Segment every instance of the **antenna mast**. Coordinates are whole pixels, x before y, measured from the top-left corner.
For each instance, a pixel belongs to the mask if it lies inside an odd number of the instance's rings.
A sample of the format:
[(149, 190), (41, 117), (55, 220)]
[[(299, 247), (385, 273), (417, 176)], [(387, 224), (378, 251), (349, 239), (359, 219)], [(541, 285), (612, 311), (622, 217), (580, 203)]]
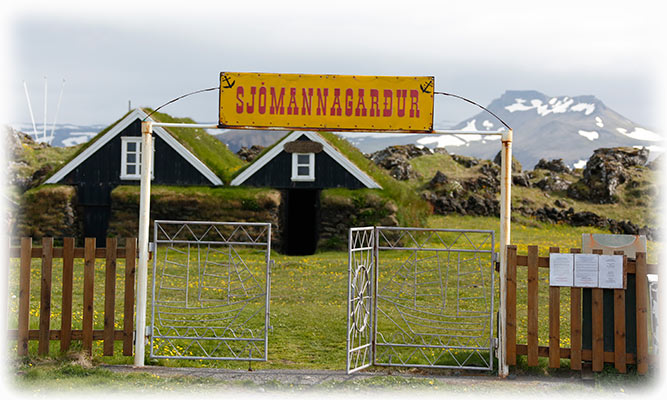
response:
[(33, 133), (36, 140), (38, 133), (37, 135), (35, 120), (28, 91), (27, 86), (27, 84), (24, 80), (23, 83), (25, 93), (27, 100), (29, 110), (32, 123), (33, 127)]
[(59, 96), (58, 102), (57, 104), (56, 115), (55, 115), (51, 131), (51, 135), (50, 136), (52, 140), (54, 137), (54, 132), (58, 116), (62, 98), (63, 93), (65, 85), (65, 79), (63, 79), (62, 82), (61, 90)]
[(47, 115), (47, 85), (48, 81), (46, 75), (44, 78), (44, 110), (43, 131), (43, 140), (46, 140), (46, 135)]

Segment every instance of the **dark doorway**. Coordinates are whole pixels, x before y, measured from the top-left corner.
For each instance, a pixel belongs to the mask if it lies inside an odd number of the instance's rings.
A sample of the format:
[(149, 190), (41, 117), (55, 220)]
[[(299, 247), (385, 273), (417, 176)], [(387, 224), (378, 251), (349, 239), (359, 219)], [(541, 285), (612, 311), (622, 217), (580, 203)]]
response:
[(315, 253), (319, 236), (319, 225), (320, 193), (320, 189), (291, 189), (283, 192), (284, 215), (283, 216), (283, 253), (290, 255), (309, 255)]
[(96, 238), (96, 247), (105, 247), (110, 215), (110, 205), (82, 205), (83, 213), (83, 231), (84, 237), (92, 237)]

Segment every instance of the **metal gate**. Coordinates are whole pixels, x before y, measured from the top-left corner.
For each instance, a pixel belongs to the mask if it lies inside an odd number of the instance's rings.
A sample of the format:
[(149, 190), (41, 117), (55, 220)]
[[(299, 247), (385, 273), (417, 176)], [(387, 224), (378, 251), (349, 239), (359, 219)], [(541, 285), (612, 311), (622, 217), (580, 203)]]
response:
[(347, 372), (351, 373), (372, 365), (387, 366), (449, 368), (480, 370), (493, 369), (494, 333), (494, 231), (384, 227), (351, 229), (349, 249), (348, 343)]
[(268, 348), (270, 280), (270, 249), (271, 227), (269, 223), (203, 222), (182, 221), (154, 221), (154, 238), (152, 299), (150, 337), (150, 358), (161, 358), (266, 361)]

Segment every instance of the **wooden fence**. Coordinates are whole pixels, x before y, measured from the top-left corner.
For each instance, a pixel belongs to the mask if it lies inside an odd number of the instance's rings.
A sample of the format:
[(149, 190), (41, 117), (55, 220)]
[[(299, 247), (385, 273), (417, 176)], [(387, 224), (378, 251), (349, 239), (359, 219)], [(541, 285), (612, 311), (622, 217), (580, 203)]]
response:
[[(592, 371), (602, 371), (605, 362), (614, 363), (615, 368), (621, 373), (627, 373), (626, 364), (636, 364), (638, 373), (643, 374), (647, 373), (649, 364), (647, 315), (648, 303), (647, 273), (657, 273), (657, 265), (646, 264), (646, 253), (637, 253), (634, 260), (624, 257), (623, 273), (626, 286), (628, 274), (635, 274), (635, 279), (636, 353), (626, 353), (626, 289), (583, 289), (591, 291), (591, 349), (583, 349), (582, 324), (582, 288), (549, 286), (549, 346), (538, 346), (538, 268), (549, 268), (549, 257), (538, 257), (538, 246), (528, 246), (528, 255), (517, 255), (517, 247), (510, 244), (507, 248), (507, 285), (506, 352), (508, 365), (516, 365), (517, 355), (527, 355), (527, 366), (538, 366), (538, 357), (549, 357), (548, 364), (550, 368), (560, 368), (560, 359), (569, 359), (571, 370), (582, 370), (582, 361), (592, 361)], [(517, 344), (517, 266), (527, 267), (527, 344)], [(570, 291), (570, 348), (561, 348), (560, 316), (560, 289)], [(613, 352), (605, 351), (603, 317), (603, 295), (605, 291), (613, 292)], [(550, 247), (550, 253), (558, 253), (560, 248)], [(569, 253), (581, 253), (580, 249), (571, 249)]]
[[(114, 238), (106, 238), (106, 248), (96, 248), (95, 238), (85, 238), (83, 249), (75, 247), (74, 238), (64, 238), (62, 248), (54, 248), (53, 238), (43, 238), (41, 247), (32, 247), (32, 238), (22, 238), (20, 247), (10, 248), (10, 258), (20, 258), (19, 286), (18, 329), (9, 331), (10, 338), (18, 341), (17, 352), (20, 357), (28, 354), (28, 340), (38, 340), (38, 355), (48, 355), (50, 340), (60, 340), (60, 352), (66, 352), (70, 347), (72, 340), (81, 340), (83, 350), (91, 355), (93, 340), (103, 340), (103, 355), (108, 356), (114, 355), (114, 341), (123, 341), (123, 355), (132, 356), (133, 346), (134, 286), (137, 251), (136, 238), (125, 239), (125, 248), (118, 248), (118, 240)], [(54, 258), (62, 258), (62, 309), (61, 326), (59, 330), (50, 329), (51, 312), (52, 272)], [(72, 311), (74, 262), (76, 258), (83, 259), (83, 313), (82, 330), (72, 330)], [(39, 329), (29, 329), (30, 297), (30, 276), (31, 262), (32, 258), (41, 258)], [(100, 258), (105, 260), (104, 319), (104, 330), (93, 330), (94, 300), (101, 301), (101, 295), (94, 293), (94, 281), (95, 261)], [(122, 330), (115, 330), (116, 270), (116, 259), (125, 259), (124, 290), (124, 314)]]

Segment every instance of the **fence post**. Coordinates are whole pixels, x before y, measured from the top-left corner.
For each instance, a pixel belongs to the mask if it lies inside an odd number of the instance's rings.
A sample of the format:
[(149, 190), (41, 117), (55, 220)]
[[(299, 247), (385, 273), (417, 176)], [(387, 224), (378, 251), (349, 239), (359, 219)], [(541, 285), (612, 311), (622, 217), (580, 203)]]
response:
[(124, 312), (123, 335), (123, 355), (128, 356), (132, 356), (133, 344), (133, 332), (134, 310), (134, 290), (135, 278), (136, 256), (136, 238), (127, 238), (125, 246), (125, 281), (124, 286), (125, 290), (124, 297)]
[[(604, 366), (604, 352), (603, 301), (603, 290), (600, 288), (592, 288), (591, 290), (592, 308), (592, 370), (596, 372), (602, 371)], [(602, 250), (594, 249), (593, 254), (602, 254)]]
[[(615, 368), (621, 373), (626, 373), (626, 334), (625, 301), (625, 288), (614, 289), (614, 351), (615, 353), (614, 358)], [(626, 282), (626, 269), (627, 258), (622, 251), (617, 251), (613, 254), (623, 256), (623, 282)]]
[(117, 238), (106, 238), (106, 254), (105, 277), (104, 320), (104, 333), (103, 354), (106, 356), (112, 356), (114, 351), (114, 325), (116, 277), (116, 264)]
[(94, 270), (96, 246), (96, 238), (85, 238), (84, 259), (84, 290), (83, 294), (84, 298), (83, 307), (83, 331), (82, 348), (90, 355), (92, 354), (93, 324), (94, 284)]

